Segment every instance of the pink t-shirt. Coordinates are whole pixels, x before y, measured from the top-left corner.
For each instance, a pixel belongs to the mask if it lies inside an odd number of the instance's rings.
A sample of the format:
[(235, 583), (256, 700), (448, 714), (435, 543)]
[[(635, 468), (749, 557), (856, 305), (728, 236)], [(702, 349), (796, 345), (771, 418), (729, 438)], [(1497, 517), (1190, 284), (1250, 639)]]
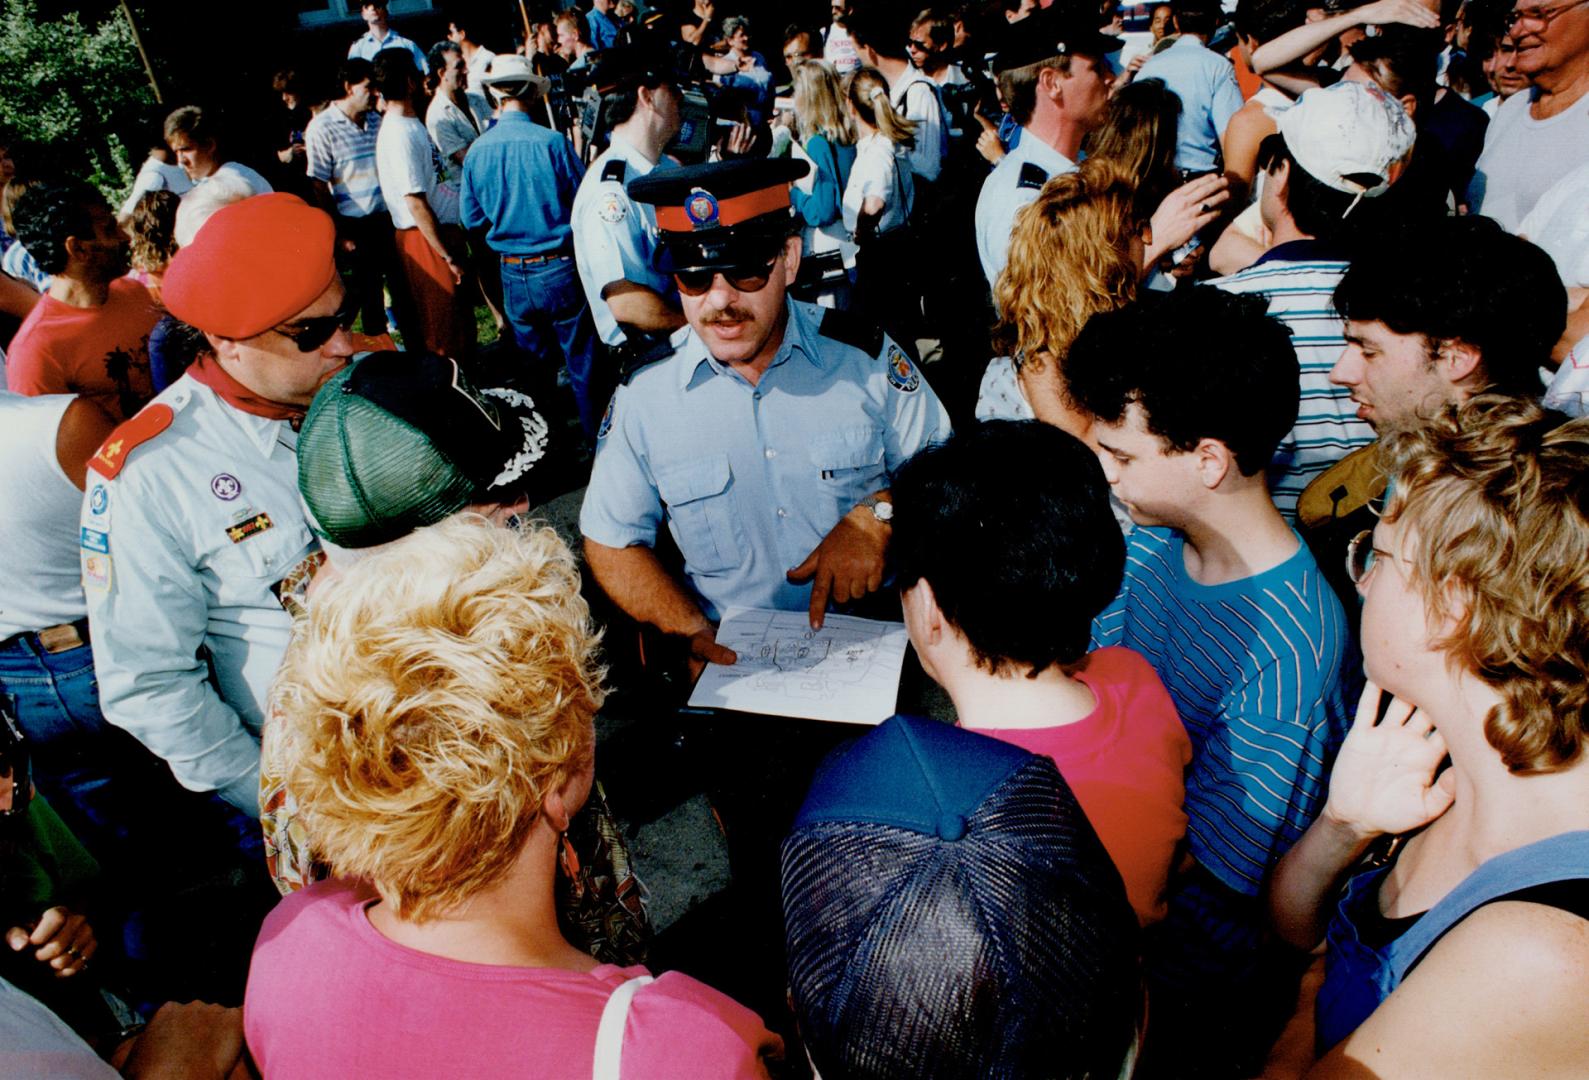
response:
[(1090, 653), (1073, 676), (1092, 690), (1099, 704), (1090, 715), (1074, 723), (1046, 728), (978, 728), (981, 733), (1053, 758), (1124, 880), (1129, 900), (1143, 926), (1165, 917), (1164, 894), (1176, 849), (1186, 830), (1184, 772), (1192, 757), (1191, 744), (1167, 691), (1149, 663), (1133, 649), (1108, 646)]
[(106, 304), (96, 308), (77, 308), (44, 294), (15, 334), (7, 355), (8, 389), (27, 396), (75, 392), (101, 406), (117, 423), (132, 417), (154, 394), (147, 346), (150, 333), (162, 315), (144, 286), (125, 276), (110, 283)]
[[(602, 965), (590, 972), (467, 963), (419, 952), (386, 939), (370, 924), (365, 911), (376, 899), (372, 891), (337, 878), (310, 886), (284, 899), (265, 920), (254, 951), (243, 1010), (248, 1047), (265, 1077), (410, 1077), (434, 1080), (439, 1077), (591, 1077), (598, 1024), (610, 992), (646, 969)], [(688, 976), (669, 971), (635, 993), (628, 1015), (622, 1054), (623, 1078), (727, 1080), (767, 1076), (761, 1055), (782, 1053), (782, 1045), (753, 1012)]]

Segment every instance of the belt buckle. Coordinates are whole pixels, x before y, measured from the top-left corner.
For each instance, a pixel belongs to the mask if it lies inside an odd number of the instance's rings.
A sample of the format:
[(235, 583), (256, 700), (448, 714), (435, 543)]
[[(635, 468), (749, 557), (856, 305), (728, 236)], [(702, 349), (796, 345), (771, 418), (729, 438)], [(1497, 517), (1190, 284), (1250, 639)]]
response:
[(37, 632), (37, 638), (40, 646), (45, 652), (53, 654), (62, 652), (87, 644), (76, 625), (71, 623), (49, 627)]

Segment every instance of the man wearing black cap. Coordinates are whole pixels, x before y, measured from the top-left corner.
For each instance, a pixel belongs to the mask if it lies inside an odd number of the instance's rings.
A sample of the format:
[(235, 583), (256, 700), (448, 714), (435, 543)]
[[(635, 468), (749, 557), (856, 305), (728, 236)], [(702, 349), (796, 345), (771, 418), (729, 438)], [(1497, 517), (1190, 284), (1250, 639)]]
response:
[(663, 151), (680, 129), (682, 100), (673, 67), (664, 53), (638, 47), (608, 49), (597, 62), (592, 77), (602, 95), (600, 124), (612, 132), (608, 148), (590, 164), (574, 198), (571, 215), (575, 260), (601, 342), (614, 349), (643, 334), (666, 335), (684, 324), (671, 280), (654, 267), (652, 257), (658, 240), (654, 212), (630, 198), (624, 185), (650, 173), (662, 159)]
[(1099, 33), (1091, 19), (1067, 17), (1056, 10), (1021, 20), (1018, 30), (1012, 30), (994, 64), (995, 73), (1007, 73), (1013, 90), (1008, 110), (1023, 129), (1017, 146), (1003, 157), (984, 182), (975, 215), (978, 252), (990, 289), (1007, 262), (1010, 237), (1017, 210), (1032, 202), (1050, 177), (1075, 170), (1083, 138), (1101, 123), (1115, 74), (1106, 56), (1122, 47), (1121, 39)]
[[(734, 662), (735, 654), (715, 643), (715, 622), (730, 606), (809, 611), (812, 627), (820, 627), (829, 598), (844, 603), (881, 587), (891, 511), (886, 492), (891, 471), (923, 446), (948, 436), (949, 417), (906, 353), (878, 329), (785, 297), (799, 266), (800, 245), (790, 217), (788, 185), (808, 168), (804, 163), (764, 158), (661, 171), (630, 186), (632, 198), (655, 205), (661, 236), (658, 266), (676, 279), (689, 330), (672, 338), (673, 356), (640, 371), (617, 391), (598, 430), (598, 450), (581, 517), (588, 561), (598, 581), (630, 616), (690, 640), (692, 661)], [(687, 585), (674, 580), (651, 551), (664, 519), (684, 558)]]

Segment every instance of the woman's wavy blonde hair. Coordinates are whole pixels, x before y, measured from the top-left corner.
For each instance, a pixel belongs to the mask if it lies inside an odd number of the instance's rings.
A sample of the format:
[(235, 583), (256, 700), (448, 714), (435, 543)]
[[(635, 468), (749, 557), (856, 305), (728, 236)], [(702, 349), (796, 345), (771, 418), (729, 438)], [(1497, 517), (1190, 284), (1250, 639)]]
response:
[(858, 116), (897, 147), (910, 147), (914, 145), (916, 124), (898, 113), (891, 102), (888, 83), (880, 71), (871, 67), (861, 67), (846, 78), (845, 91)]
[(398, 916), (419, 922), (447, 912), (501, 879), (518, 856), (547, 796), (589, 766), (594, 751), (592, 719), (604, 696), (594, 631), (572, 553), (550, 527), (523, 531), (497, 526), (476, 514), (460, 514), (405, 538), (354, 566), (315, 597), (295, 634), (274, 688), (277, 709), (276, 752), (285, 786), (296, 798), (315, 852), (337, 874), (369, 881)]
[(1137, 207), (1134, 179), (1112, 162), (1088, 160), (1076, 171), (1055, 177), (1046, 184), (1036, 200), (1016, 214), (1007, 263), (993, 290), (999, 317), (994, 333), (996, 349), (1015, 358), (1018, 366), (1045, 363), (1049, 358), (1061, 365), (1072, 341), (1092, 314), (1120, 307), (1136, 297), (1141, 273), (1131, 251), (1131, 238), (1144, 227)]
[(1589, 707), (1589, 419), (1568, 422), (1528, 400), (1485, 394), (1446, 411), (1419, 429), (1386, 435), (1379, 451), (1394, 491), (1383, 520), (1412, 526), (1417, 535), (1411, 580), (1422, 595), (1432, 624), (1460, 616), (1457, 626), (1435, 646), (1497, 691), (1503, 700), (1485, 720), (1485, 736), (1514, 775), (1550, 772), (1572, 765), (1582, 753)]
[(834, 145), (853, 145), (856, 140), (855, 126), (843, 103), (844, 91), (841, 80), (832, 65), (822, 61), (806, 60), (795, 63), (791, 69), (793, 85), (792, 96), (798, 134), (803, 143), (814, 135), (821, 135)]

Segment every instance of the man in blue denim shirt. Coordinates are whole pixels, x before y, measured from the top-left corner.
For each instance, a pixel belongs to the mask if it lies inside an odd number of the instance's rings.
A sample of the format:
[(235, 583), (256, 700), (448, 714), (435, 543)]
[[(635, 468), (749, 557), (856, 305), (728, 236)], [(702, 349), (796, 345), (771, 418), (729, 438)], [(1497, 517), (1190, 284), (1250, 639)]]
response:
[[(637, 201), (655, 204), (662, 241), (658, 262), (678, 282), (688, 326), (672, 336), (673, 355), (638, 372), (615, 396), (599, 428), (597, 456), (579, 521), (594, 578), (628, 615), (689, 640), (692, 662), (735, 662), (734, 652), (716, 643), (714, 622), (733, 606), (808, 611), (813, 628), (821, 626), (828, 601), (856, 600), (881, 587), (890, 528), (889, 476), (912, 453), (949, 435), (949, 416), (908, 355), (879, 330), (785, 297), (801, 258), (796, 224), (789, 209), (788, 183), (807, 169), (803, 162), (764, 159), (691, 166), (635, 181), (629, 191)], [(685, 583), (674, 579), (652, 550), (664, 521), (683, 555)]]
[(567, 136), (532, 122), (527, 109), (548, 81), (534, 73), (527, 58), (506, 53), (495, 58), (481, 81), (501, 104), (500, 120), (470, 146), (463, 165), (460, 204), (461, 221), (469, 229), (488, 227), (486, 242), (500, 257), (504, 307), (519, 346), (538, 358), (562, 354), (586, 434), (594, 434), (596, 417), (590, 387), (596, 331), (574, 264), (570, 210), (584, 171)]

